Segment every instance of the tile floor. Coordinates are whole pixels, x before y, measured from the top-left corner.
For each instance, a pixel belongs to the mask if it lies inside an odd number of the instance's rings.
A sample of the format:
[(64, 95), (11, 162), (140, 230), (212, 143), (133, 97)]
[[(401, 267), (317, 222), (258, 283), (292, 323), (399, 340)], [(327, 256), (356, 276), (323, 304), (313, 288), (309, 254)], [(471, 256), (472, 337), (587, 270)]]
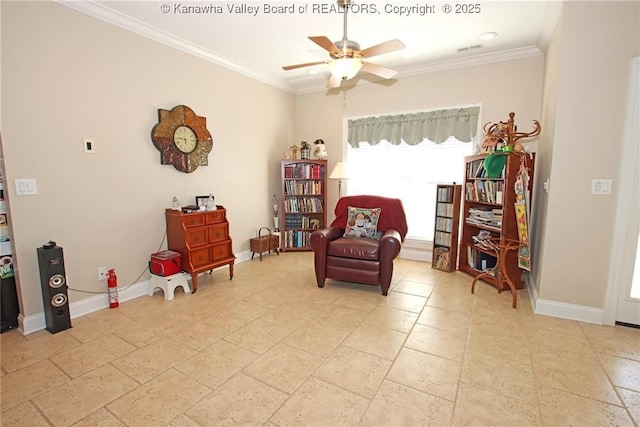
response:
[(385, 299), (375, 287), (328, 281), (323, 290), (315, 286), (311, 252), (267, 256), (238, 264), (232, 282), (225, 268), (201, 279), (197, 294), (186, 295), (178, 288), (174, 301), (164, 301), (161, 291), (74, 320), (72, 329), (52, 335), (43, 330), (25, 337), (14, 331), (1, 335), (1, 426), (216, 426), (237, 425), (266, 426), (395, 426), (454, 425), (637, 426), (640, 421), (640, 330), (618, 327), (605, 327), (533, 314), (526, 291), (520, 291), (518, 309), (512, 310), (510, 293), (499, 294), (487, 284), (478, 284), (475, 295), (470, 294), (470, 277), (462, 273), (441, 273), (418, 261), (396, 260), (393, 288)]

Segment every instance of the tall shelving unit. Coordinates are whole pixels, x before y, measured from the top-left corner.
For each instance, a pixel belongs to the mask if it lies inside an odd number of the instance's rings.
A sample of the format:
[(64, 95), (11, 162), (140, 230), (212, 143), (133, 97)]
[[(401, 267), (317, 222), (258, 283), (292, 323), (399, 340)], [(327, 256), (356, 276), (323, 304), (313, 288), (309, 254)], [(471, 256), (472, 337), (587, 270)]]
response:
[(326, 227), (327, 217), (326, 211), (327, 165), (327, 160), (281, 160), (281, 210), (282, 214), (281, 235), (283, 251), (310, 250), (310, 235), (314, 230)]
[[(5, 197), (8, 193), (8, 189), (5, 187), (6, 181), (5, 177), (4, 164), (0, 164), (0, 316), (1, 320), (0, 325), (0, 333), (18, 327), (19, 304), (14, 274), (13, 259), (13, 247), (9, 232), (8, 211), (7, 204)], [(0, 158), (2, 153), (0, 143)]]
[[(530, 177), (528, 190), (531, 191), (533, 176), (535, 156), (529, 158), (529, 154), (505, 154), (507, 158), (505, 166), (500, 177), (494, 178), (488, 178), (484, 166), (486, 154), (465, 157), (464, 203), (461, 215), (463, 219), (462, 232), (460, 243), (460, 253), (459, 270), (470, 274), (475, 277), (494, 267), (497, 261), (495, 253), (476, 244), (473, 237), (481, 236), (481, 232), (492, 238), (519, 240), (518, 227), (515, 211), (516, 196), (514, 187), (521, 164), (522, 156), (526, 156), (526, 163)], [(518, 266), (518, 251), (513, 251), (507, 254), (506, 263), (506, 268), (517, 289), (522, 289), (525, 285), (522, 276), (522, 271)], [(480, 279), (496, 286), (500, 278), (489, 275)]]
[(432, 268), (438, 269), (443, 271), (450, 272), (457, 269), (458, 238), (459, 236), (459, 217), (461, 197), (461, 190), (462, 186), (454, 184), (441, 184), (437, 185), (436, 196), (436, 213), (434, 231), (434, 240), (432, 254)]

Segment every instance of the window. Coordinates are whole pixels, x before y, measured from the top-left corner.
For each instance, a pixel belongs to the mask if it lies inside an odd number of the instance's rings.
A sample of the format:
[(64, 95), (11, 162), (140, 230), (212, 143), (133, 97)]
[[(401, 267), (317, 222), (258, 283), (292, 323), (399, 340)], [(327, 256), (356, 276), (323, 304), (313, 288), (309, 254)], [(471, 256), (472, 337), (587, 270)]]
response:
[(358, 149), (347, 144), (346, 161), (348, 165), (350, 178), (347, 183), (347, 195), (368, 194), (399, 198), (403, 201), (409, 229), (407, 238), (432, 241), (434, 230), (436, 185), (440, 183), (462, 183), (464, 178), (463, 157), (473, 153), (473, 143), (459, 141), (452, 137), (439, 145), (426, 140), (416, 145), (409, 145), (403, 142), (399, 145), (393, 145), (385, 140), (375, 145), (361, 142)]

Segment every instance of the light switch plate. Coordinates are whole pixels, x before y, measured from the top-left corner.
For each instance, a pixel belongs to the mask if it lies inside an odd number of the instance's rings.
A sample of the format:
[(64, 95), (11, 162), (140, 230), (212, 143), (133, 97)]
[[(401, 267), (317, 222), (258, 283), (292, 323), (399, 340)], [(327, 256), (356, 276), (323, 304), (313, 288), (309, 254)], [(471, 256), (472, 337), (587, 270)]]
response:
[(610, 195), (612, 190), (612, 179), (592, 179), (591, 194), (600, 195)]
[(17, 196), (26, 195), (38, 195), (37, 188), (37, 184), (35, 179), (15, 179), (15, 187)]

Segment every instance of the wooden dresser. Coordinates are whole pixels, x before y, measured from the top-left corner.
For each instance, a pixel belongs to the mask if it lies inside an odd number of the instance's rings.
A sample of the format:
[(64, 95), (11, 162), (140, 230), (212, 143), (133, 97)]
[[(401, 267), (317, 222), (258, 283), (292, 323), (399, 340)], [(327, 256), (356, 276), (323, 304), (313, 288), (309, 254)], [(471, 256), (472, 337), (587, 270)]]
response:
[(226, 215), (226, 209), (218, 205), (217, 210), (187, 213), (170, 209), (166, 209), (167, 239), (167, 249), (181, 253), (182, 269), (191, 274), (193, 292), (197, 291), (197, 277), (199, 273), (225, 265), (229, 265), (230, 279), (233, 279), (235, 256), (232, 251), (232, 241), (229, 234), (229, 226)]

